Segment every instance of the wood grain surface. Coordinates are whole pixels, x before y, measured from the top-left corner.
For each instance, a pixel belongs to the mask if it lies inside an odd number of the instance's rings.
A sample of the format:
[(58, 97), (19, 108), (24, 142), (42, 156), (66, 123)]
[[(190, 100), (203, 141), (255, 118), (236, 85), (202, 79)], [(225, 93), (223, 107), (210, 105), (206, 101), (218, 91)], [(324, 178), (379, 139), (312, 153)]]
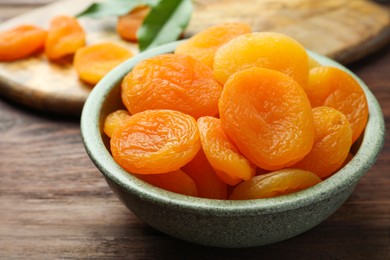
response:
[[(389, 10), (371, 1), (363, 0), (329, 0), (323, 1), (301, 0), (247, 0), (243, 1), (227, 0), (196, 0), (194, 6), (194, 10), (192, 18), (186, 33), (188, 37), (210, 26), (218, 23), (238, 20), (249, 23), (255, 31), (275, 31), (283, 33), (295, 38), (307, 48), (335, 59), (345, 64), (358, 59), (381, 47), (390, 40), (390, 17)], [(49, 62), (44, 55), (38, 55), (31, 58), (9, 63), (0, 63), (0, 94), (8, 98), (33, 108), (65, 115), (79, 115), (83, 105), (92, 87), (80, 81), (72, 65), (71, 61), (58, 63)], [(75, 15), (95, 0), (64, 0), (60, 1), (46, 0), (33, 1), (21, 0), (12, 1), (2, 0), (3, 21), (0, 25), (0, 31), (25, 23), (35, 24), (47, 29), (52, 18), (60, 14)], [(97, 20), (85, 18), (78, 19), (87, 33), (87, 43), (91, 44), (104, 41), (111, 41), (119, 43), (137, 53), (137, 45), (122, 41), (115, 31), (116, 17)], [(15, 14), (20, 9), (22, 14), (7, 21), (3, 20)], [(33, 9), (27, 12), (27, 8), (51, 3), (38, 9)]]
[[(390, 131), (386, 132), (385, 146), (377, 162), (360, 181), (352, 195), (338, 211), (320, 225), (301, 235), (283, 242), (261, 247), (241, 249), (224, 249), (200, 246), (181, 241), (154, 230), (138, 219), (124, 207), (107, 186), (102, 176), (89, 159), (84, 149), (81, 141), (78, 118), (54, 116), (50, 114), (35, 111), (30, 108), (0, 97), (0, 259), (194, 259), (364, 259), (375, 260), (389, 259), (390, 251)], [(367, 83), (381, 104), (386, 122), (386, 128), (390, 130), (390, 45), (373, 54), (348, 66)], [(34, 7), (31, 1), (11, 1), (0, 0), (0, 20), (9, 15), (8, 10), (12, 10), (14, 15)], [(38, 5), (49, 1), (37, 1)]]

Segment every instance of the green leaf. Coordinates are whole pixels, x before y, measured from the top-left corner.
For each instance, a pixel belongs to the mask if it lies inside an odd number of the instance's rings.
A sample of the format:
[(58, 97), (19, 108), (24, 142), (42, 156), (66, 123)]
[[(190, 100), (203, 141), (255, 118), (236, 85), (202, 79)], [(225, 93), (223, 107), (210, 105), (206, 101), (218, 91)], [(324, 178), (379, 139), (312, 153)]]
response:
[(124, 15), (128, 13), (140, 5), (144, 5), (153, 6), (157, 4), (158, 0), (108, 0), (106, 1), (97, 3), (93, 3), (83, 11), (75, 16), (78, 17), (82, 17), (101, 18), (111, 16), (119, 16)]
[(167, 43), (177, 40), (182, 32), (188, 26), (192, 11), (192, 4), (191, 0), (161, 0), (157, 5), (153, 6), (147, 17), (145, 19), (142, 25), (139, 29), (137, 33), (140, 51), (142, 51)]

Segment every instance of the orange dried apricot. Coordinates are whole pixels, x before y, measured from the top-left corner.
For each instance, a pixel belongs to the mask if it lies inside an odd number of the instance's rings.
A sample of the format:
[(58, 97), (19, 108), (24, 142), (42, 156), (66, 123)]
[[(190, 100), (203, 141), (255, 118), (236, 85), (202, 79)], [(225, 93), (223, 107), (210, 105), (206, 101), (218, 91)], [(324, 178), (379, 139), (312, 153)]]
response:
[(226, 83), (222, 92), (219, 102), (219, 113), (223, 129), (244, 156), (259, 167), (268, 170), (275, 170), (290, 166), (300, 160), (309, 153), (314, 141), (314, 125), (312, 111), (309, 101), (302, 87), (295, 81), (285, 74), (278, 71), (262, 68), (253, 67), (233, 74)]
[(173, 192), (185, 195), (192, 196), (198, 196), (198, 192), (195, 183), (187, 174), (180, 170), (176, 170), (171, 172), (159, 174), (137, 174), (136, 177), (150, 184), (163, 189)]
[(199, 197), (213, 199), (227, 199), (227, 189), (226, 184), (219, 179), (216, 174), (212, 167), (208, 161), (202, 149), (200, 150), (194, 158), (194, 159), (180, 169), (186, 173), (192, 178), (196, 185)]
[(220, 83), (224, 84), (231, 75), (246, 68), (255, 67), (261, 67), (276, 70), (286, 74), (298, 82), (302, 86), (307, 85), (308, 75), (308, 56), (303, 46), (293, 39), (283, 34), (271, 32), (260, 32), (242, 35), (235, 38), (219, 48), (214, 57), (214, 72), (215, 76)]
[(109, 137), (111, 137), (113, 132), (118, 128), (125, 125), (128, 121), (131, 116), (129, 112), (126, 110), (116, 110), (108, 115), (105, 119), (103, 129), (104, 133)]
[(340, 167), (336, 170), (335, 171), (334, 173), (340, 170), (348, 164), (353, 158), (354, 157), (352, 153), (350, 152), (349, 152), (346, 158)]
[(190, 161), (195, 157), (201, 146), (197, 124), (194, 118), (178, 111), (168, 110), (148, 110), (132, 115), (124, 126), (117, 129), (112, 135), (110, 145), (113, 157), (118, 164), (128, 172), (142, 174), (159, 174), (174, 171), (179, 169)]
[(234, 186), (243, 181), (239, 178), (232, 175), (230, 175), (223, 171), (216, 169), (214, 169), (215, 172), (219, 179), (223, 182), (231, 186)]
[(48, 59), (53, 60), (59, 59), (65, 57), (69, 55), (73, 55), (77, 50), (85, 45), (85, 33), (83, 29), (80, 25), (76, 18), (69, 16), (57, 16), (51, 20), (50, 26), (47, 37), (45, 43), (45, 53)]
[(240, 183), (233, 191), (229, 199), (236, 200), (267, 198), (288, 194), (302, 190), (313, 186), (321, 182), (321, 179), (315, 174), (308, 171), (297, 169), (284, 169), (253, 177), (251, 180)]
[(310, 70), (308, 84), (305, 90), (311, 103), (312, 107), (323, 106), (328, 106), (336, 109), (345, 114), (350, 124), (353, 131), (352, 138), (352, 143), (356, 141), (363, 131), (368, 119), (368, 107), (364, 92), (357, 81), (353, 77), (343, 70), (333, 67), (324, 66), (322, 67), (316, 67)]
[(75, 54), (73, 64), (78, 74), (80, 79), (88, 83), (93, 85), (99, 82), (108, 72), (121, 63), (129, 58), (133, 56), (133, 53), (129, 50), (117, 44), (110, 42), (106, 42), (83, 47), (77, 50)]
[(201, 116), (208, 115), (216, 115), (218, 112), (218, 101), (222, 88), (214, 78), (212, 71), (209, 67), (187, 55), (167, 54), (156, 56), (138, 63), (122, 82), (122, 101), (131, 114), (133, 114), (150, 109), (170, 109), (177, 110), (190, 115), (197, 119)]
[(228, 179), (223, 177), (220, 179), (230, 185), (235, 185), (244, 180), (248, 180), (254, 176), (256, 167), (243, 156), (229, 139), (223, 130), (221, 124), (220, 119), (208, 116), (209, 117), (201, 117), (197, 120), (202, 147), (207, 158), (213, 168), (216, 169), (218, 176), (227, 175)]
[(47, 35), (46, 31), (38, 27), (31, 25), (22, 25), (0, 33), (0, 61), (12, 61), (25, 58), (30, 56), (38, 51), (43, 50), (45, 40)]
[(346, 116), (334, 108), (321, 106), (322, 107), (313, 108), (314, 126), (314, 142), (313, 147), (309, 153), (303, 159), (293, 166), (293, 167), (313, 172), (321, 178), (325, 178), (331, 174), (341, 166), (345, 160), (349, 152), (352, 142), (352, 130)]
[(125, 15), (118, 17), (117, 26), (116, 25), (116, 30), (121, 37), (122, 39), (135, 42), (138, 40), (137, 36), (137, 32), (138, 30), (141, 26), (145, 18), (149, 12), (150, 11), (150, 7), (146, 6), (141, 6), (136, 8), (129, 13)]
[(180, 54), (184, 54), (192, 56), (194, 58), (199, 60), (213, 69), (214, 57), (217, 50), (224, 44), (236, 37), (251, 32), (251, 28), (248, 24), (240, 22), (230, 22), (216, 25), (208, 28), (196, 34), (186, 41), (181, 44), (176, 48), (175, 53)]

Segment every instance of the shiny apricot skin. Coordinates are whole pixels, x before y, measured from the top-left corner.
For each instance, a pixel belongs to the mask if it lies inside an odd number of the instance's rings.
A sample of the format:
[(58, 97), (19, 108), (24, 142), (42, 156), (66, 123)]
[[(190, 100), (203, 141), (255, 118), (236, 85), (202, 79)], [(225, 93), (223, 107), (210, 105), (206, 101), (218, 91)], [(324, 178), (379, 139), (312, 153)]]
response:
[(244, 34), (233, 39), (219, 48), (215, 55), (213, 67), (216, 79), (222, 84), (226, 82), (230, 76), (239, 71), (253, 67), (261, 67), (279, 71), (284, 73), (294, 79), (297, 83), (303, 87), (307, 84), (308, 76), (308, 56), (306, 51), (302, 45), (295, 40), (283, 34), (272, 32), (253, 32), (255, 33)]
[(45, 40), (47, 36), (47, 31), (36, 26), (32, 25), (21, 25), (0, 33), (0, 61), (13, 61), (29, 57), (39, 51), (43, 50)]
[(113, 158), (120, 166), (130, 173), (145, 174), (159, 174), (178, 170), (194, 158), (199, 150), (201, 146), (196, 122), (194, 118), (178, 111), (168, 110), (147, 110), (131, 116), (126, 124), (113, 132), (110, 142), (110, 146)]
[(98, 83), (106, 74), (118, 65), (133, 56), (133, 54), (130, 50), (115, 43), (109, 42), (104, 42), (96, 44), (82, 47), (77, 50), (74, 57), (73, 63), (74, 67), (78, 74), (80, 79), (85, 82), (89, 84), (94, 85)]
[(187, 164), (180, 169), (190, 176), (196, 185), (199, 197), (211, 199), (227, 199), (227, 185), (218, 178), (214, 170), (207, 159), (202, 149), (200, 149), (196, 156)]
[(194, 58), (199, 60), (213, 69), (214, 57), (217, 50), (224, 44), (236, 37), (251, 32), (251, 28), (248, 24), (240, 22), (229, 22), (216, 25), (208, 28), (196, 34), (178, 46), (175, 51), (176, 54), (184, 54), (192, 56)]
[(217, 171), (218, 176), (225, 175), (229, 176), (223, 177), (220, 179), (230, 185), (235, 185), (244, 180), (248, 180), (254, 176), (256, 167), (241, 154), (236, 147), (228, 137), (222, 128), (220, 119), (208, 116), (209, 117), (201, 117), (197, 120), (202, 147), (208, 160), (213, 168)]
[(311, 103), (312, 107), (325, 106), (333, 107), (346, 115), (353, 131), (352, 138), (352, 144), (356, 141), (363, 131), (368, 119), (368, 104), (363, 90), (357, 81), (348, 73), (338, 68), (326, 66), (319, 67), (316, 67), (310, 70), (308, 84), (305, 90)]
[(297, 169), (284, 169), (253, 177), (251, 180), (240, 183), (233, 191), (229, 199), (234, 200), (239, 200), (258, 199), (275, 197), (292, 193), (309, 188), (321, 182), (321, 179), (315, 174), (308, 171)]
[(142, 61), (135, 66), (131, 72), (126, 75), (122, 82), (122, 90), (121, 94), (123, 103), (132, 115), (133, 114), (150, 109), (170, 109), (179, 111), (191, 115), (196, 119), (201, 116), (210, 115), (212, 116), (218, 114), (218, 100), (223, 87), (214, 79), (212, 70), (209, 67), (187, 55), (169, 54), (162, 54)]
[(312, 172), (319, 176), (321, 179), (327, 177), (337, 170), (343, 163), (347, 157), (352, 144), (352, 130), (346, 116), (334, 108), (322, 106), (320, 107), (313, 108), (314, 126), (314, 143), (311, 150), (303, 159), (292, 167), (297, 168)]
[(223, 182), (229, 185), (230, 186), (234, 186), (242, 182), (242, 179), (233, 175), (229, 175), (227, 172), (217, 169), (214, 168), (214, 170), (219, 179)]
[(146, 6), (141, 6), (136, 8), (129, 13), (125, 15), (121, 16), (118, 17), (116, 28), (117, 33), (119, 34), (121, 38), (127, 41), (136, 42), (138, 41), (137, 34), (138, 29), (140, 28), (145, 18), (148, 14), (150, 10), (150, 7)]
[(136, 174), (136, 177), (154, 186), (173, 192), (189, 196), (198, 196), (198, 192), (195, 183), (189, 175), (180, 170), (176, 170), (171, 172), (159, 174)]
[(62, 15), (54, 17), (51, 21), (50, 25), (45, 43), (45, 54), (49, 60), (55, 60), (63, 58), (70, 55), (73, 55), (77, 50), (85, 45), (85, 39), (86, 35), (83, 29), (75, 17)]
[(131, 116), (129, 112), (126, 110), (117, 110), (107, 115), (104, 121), (103, 130), (106, 135), (111, 138), (112, 135), (114, 131), (120, 127), (124, 126), (127, 123)]
[(219, 113), (223, 129), (241, 153), (253, 163), (264, 170), (275, 170), (290, 166), (300, 160), (310, 152), (314, 139), (314, 122), (310, 103), (303, 89), (290, 77), (278, 71), (262, 68), (253, 67), (233, 74), (226, 83), (222, 92), (219, 102)]

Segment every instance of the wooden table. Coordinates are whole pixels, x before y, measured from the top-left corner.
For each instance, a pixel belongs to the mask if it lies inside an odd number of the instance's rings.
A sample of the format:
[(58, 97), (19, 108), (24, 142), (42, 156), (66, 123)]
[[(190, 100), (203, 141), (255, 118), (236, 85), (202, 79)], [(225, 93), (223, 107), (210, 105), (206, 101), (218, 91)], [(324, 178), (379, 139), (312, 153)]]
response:
[[(317, 227), (301, 235), (286, 241), (262, 247), (245, 249), (227, 249), (203, 247), (178, 240), (154, 230), (138, 219), (122, 205), (108, 187), (99, 172), (91, 162), (84, 149), (81, 141), (78, 118), (65, 118), (34, 111), (0, 97), (0, 259), (19, 258), (25, 259), (84, 258), (177, 259), (199, 258), (222, 259), (281, 259), (288, 258), (311, 259), (390, 259), (390, 133), (386, 132), (386, 142), (380, 157), (376, 163), (363, 178), (350, 198), (337, 212)], [(366, 82), (378, 99), (384, 112), (387, 129), (390, 129), (390, 45), (349, 67)], [(29, 1), (25, 0), (0, 0), (0, 21), (54, 0)]]

